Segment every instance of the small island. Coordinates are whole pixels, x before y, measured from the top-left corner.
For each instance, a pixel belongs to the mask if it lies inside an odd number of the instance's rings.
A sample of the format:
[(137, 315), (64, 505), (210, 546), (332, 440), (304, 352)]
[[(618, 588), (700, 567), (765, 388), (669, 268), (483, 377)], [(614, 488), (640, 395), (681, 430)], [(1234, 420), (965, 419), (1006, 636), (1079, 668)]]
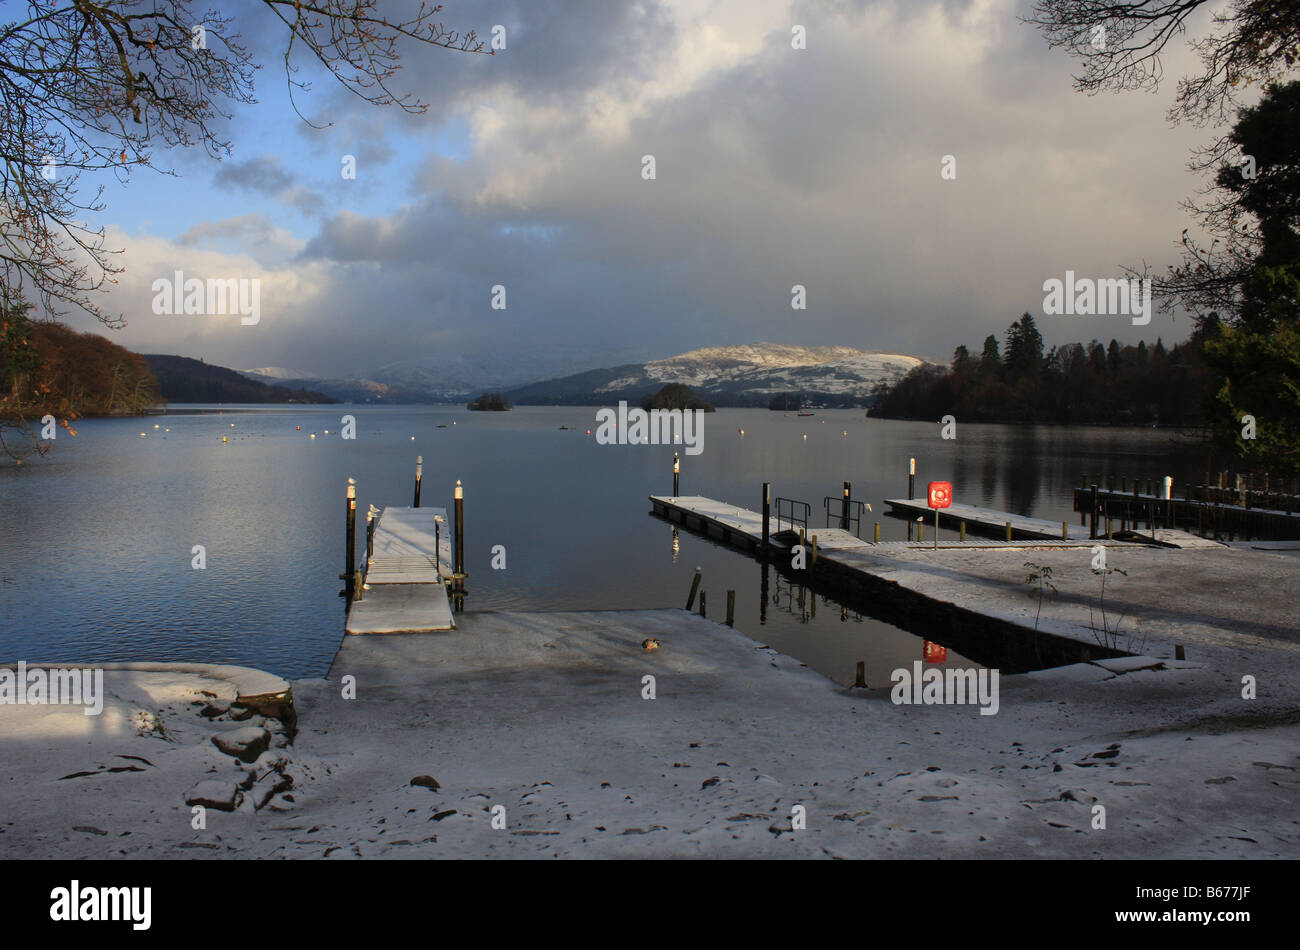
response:
[(500, 392), (484, 394), (467, 404), (467, 408), (472, 411), (507, 411), (512, 407)]
[(716, 411), (713, 405), (697, 398), (688, 386), (678, 383), (670, 383), (661, 388), (658, 393), (644, 396), (641, 401), (641, 408), (647, 411), (658, 409), (663, 410), (698, 410), (706, 412)]

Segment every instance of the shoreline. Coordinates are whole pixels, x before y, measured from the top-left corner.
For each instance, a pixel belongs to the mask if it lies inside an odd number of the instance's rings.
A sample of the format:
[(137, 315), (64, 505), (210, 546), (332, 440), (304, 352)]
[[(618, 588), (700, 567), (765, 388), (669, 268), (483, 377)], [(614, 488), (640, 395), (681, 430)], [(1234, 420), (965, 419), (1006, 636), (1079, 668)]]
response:
[[(1001, 676), (1000, 712), (984, 717), (977, 706), (896, 706), (888, 689), (847, 689), (730, 627), (678, 610), (463, 613), (453, 633), (345, 637), (326, 678), (292, 681), (297, 735), (264, 716), (202, 715), (196, 674), (121, 669), (107, 674), (109, 706), (92, 729), (77, 708), (0, 706), (0, 736), (14, 769), (0, 800), (12, 824), (0, 836), (0, 855), (57, 857), (1023, 857), (1216, 858), (1300, 856), (1300, 823), (1293, 810), (1300, 779), (1300, 635), (1287, 613), (1295, 562), (1283, 553), (1226, 549), (1110, 552), (1113, 559), (1132, 558), (1114, 593), (1116, 606), (1151, 601), (1136, 621), (1148, 655)], [(1037, 606), (1018, 588), (1026, 544), (976, 568), (944, 549), (875, 555), (869, 569), (901, 585), (1025, 627)], [(1045, 601), (1039, 627), (1079, 638), (1087, 609), (1072, 583), (1088, 574), (1087, 561), (1058, 569), (1059, 602)], [(1235, 601), (1168, 580), (1147, 561), (1162, 555), (1222, 578), (1257, 578)], [(215, 747), (214, 734), (266, 728), (269, 748), (245, 763)], [(208, 808), (206, 829), (190, 828), (194, 789), (203, 782), (205, 795), (235, 803), (230, 813)], [(142, 715), (162, 721), (168, 738), (132, 727)], [(1257, 699), (1241, 697), (1245, 675), (1257, 678)], [(655, 676), (655, 699), (642, 698), (646, 674)], [(1169, 659), (1175, 642), (1188, 646), (1187, 661)], [(795, 805), (803, 806), (807, 828), (792, 827)], [(505, 827), (493, 828), (494, 807), (505, 807)], [(1111, 830), (1095, 827), (1098, 804)]]

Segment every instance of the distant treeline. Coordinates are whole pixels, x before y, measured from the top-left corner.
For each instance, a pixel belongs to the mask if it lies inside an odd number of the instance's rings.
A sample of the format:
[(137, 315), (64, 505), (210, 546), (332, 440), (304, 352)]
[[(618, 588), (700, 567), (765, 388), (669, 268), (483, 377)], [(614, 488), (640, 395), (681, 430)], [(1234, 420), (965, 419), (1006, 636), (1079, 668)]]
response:
[(0, 423), (16, 424), (50, 414), (62, 422), (82, 416), (136, 414), (157, 405), (161, 400), (158, 382), (144, 358), (96, 334), (78, 332), (54, 321), (29, 321), (25, 306), (17, 305), (0, 310)]
[(145, 359), (157, 378), (163, 397), (171, 402), (184, 403), (334, 403), (333, 399), (321, 393), (309, 390), (268, 385), (248, 378), (231, 369), (208, 364), (200, 360), (172, 355), (145, 355)]
[(1002, 345), (994, 334), (986, 337), (980, 355), (973, 357), (965, 345), (958, 347), (948, 368), (925, 363), (892, 386), (879, 389), (873, 417), (937, 420), (948, 413), (963, 421), (1086, 424), (1150, 424), (1194, 426), (1203, 424), (1202, 409), (1208, 374), (1202, 362), (1203, 337), (1199, 333), (1167, 350), (1160, 338), (1149, 348), (1144, 341), (1136, 346), (1096, 341), (1053, 347), (1047, 352), (1032, 315), (1025, 314), (1008, 328)]

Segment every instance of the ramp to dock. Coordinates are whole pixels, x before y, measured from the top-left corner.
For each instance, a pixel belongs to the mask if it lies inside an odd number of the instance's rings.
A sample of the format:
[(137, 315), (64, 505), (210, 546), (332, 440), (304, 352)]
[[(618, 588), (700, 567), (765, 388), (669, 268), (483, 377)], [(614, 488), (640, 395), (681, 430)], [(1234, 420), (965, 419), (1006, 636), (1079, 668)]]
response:
[(367, 562), (361, 599), (354, 601), (348, 615), (346, 630), (347, 634), (373, 634), (441, 631), (456, 629), (445, 581), (451, 574), (451, 543), (446, 510), (442, 508), (418, 508), (389, 506), (382, 511), (374, 528), (373, 551)]

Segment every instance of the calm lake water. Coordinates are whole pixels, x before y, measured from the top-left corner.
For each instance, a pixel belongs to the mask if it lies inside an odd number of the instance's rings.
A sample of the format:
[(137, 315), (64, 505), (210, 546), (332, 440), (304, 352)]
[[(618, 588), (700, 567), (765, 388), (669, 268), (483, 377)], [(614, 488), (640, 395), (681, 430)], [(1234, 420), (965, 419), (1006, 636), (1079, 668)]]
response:
[[(521, 407), (506, 413), (471, 413), (460, 407), (224, 407), (222, 414), (179, 407), (160, 417), (83, 421), (75, 438), (61, 432), (50, 455), (19, 465), (0, 463), (0, 660), (57, 661), (159, 660), (237, 663), (295, 678), (324, 675), (343, 636), (342, 586), (345, 479), (357, 479), (360, 536), (367, 503), (410, 505), (416, 454), (425, 458), (422, 504), (448, 507), (456, 479), (465, 483), (469, 610), (682, 607), (696, 566), (703, 567), (711, 617), (722, 616), (727, 588), (737, 590), (737, 628), (843, 682), (852, 682), (854, 661), (867, 659), (873, 685), (888, 684), (888, 670), (922, 657), (922, 639), (815, 597), (773, 574), (765, 618), (761, 621), (760, 566), (749, 557), (671, 526), (649, 514), (648, 494), (671, 494), (673, 446), (597, 445), (593, 408)], [(682, 457), (682, 490), (758, 509), (763, 480), (773, 481), (773, 493), (811, 503), (813, 525), (824, 525), (823, 496), (839, 497), (843, 480), (876, 510), (863, 521), (864, 537), (878, 519), (885, 539), (905, 538), (905, 523), (883, 516), (882, 498), (905, 495), (908, 457), (916, 457), (918, 492), (930, 480), (952, 480), (956, 500), (1052, 519), (1073, 520), (1070, 491), (1084, 471), (1193, 480), (1204, 470), (1204, 451), (1183, 434), (1167, 430), (958, 425), (958, 439), (944, 442), (938, 424), (868, 420), (860, 410), (819, 411), (812, 417), (734, 408), (707, 415), (703, 454)], [(358, 420), (355, 441), (339, 439), (340, 417), (349, 412)], [(506, 546), (507, 570), (491, 570), (491, 548)], [(195, 544), (206, 549), (206, 570), (191, 568)], [(950, 651), (949, 663), (968, 663)]]

